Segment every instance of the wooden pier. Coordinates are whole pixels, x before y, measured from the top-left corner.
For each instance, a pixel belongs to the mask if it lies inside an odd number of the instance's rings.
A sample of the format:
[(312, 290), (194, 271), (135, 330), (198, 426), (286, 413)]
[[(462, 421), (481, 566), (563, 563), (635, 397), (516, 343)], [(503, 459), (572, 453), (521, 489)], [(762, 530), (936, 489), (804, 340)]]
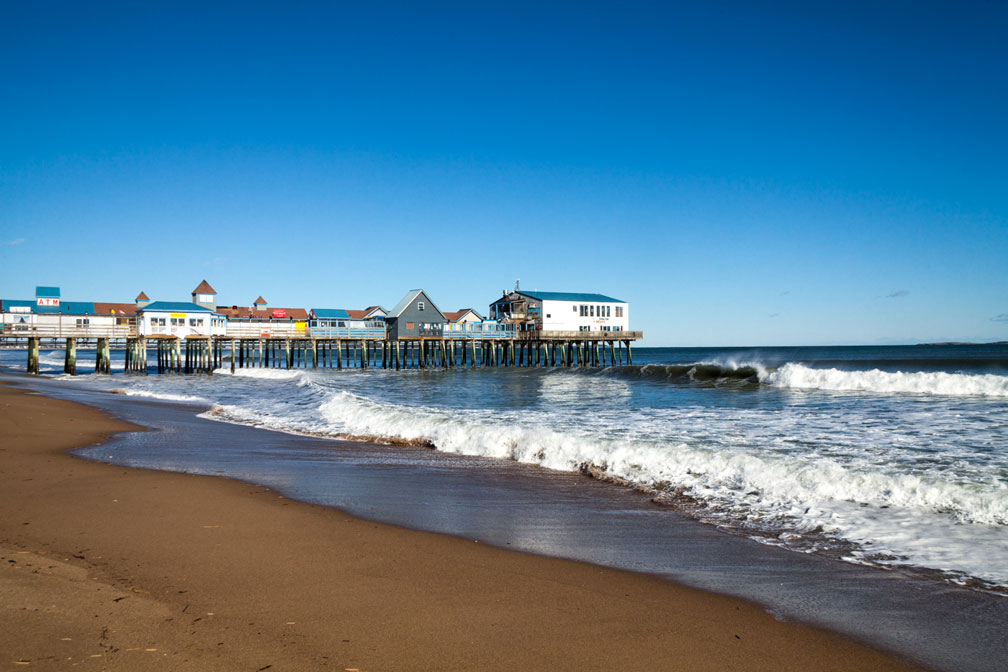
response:
[(124, 350), (124, 373), (142, 375), (153, 373), (177, 375), (209, 374), (227, 365), (231, 372), (248, 368), (290, 369), (362, 369), (407, 370), (506, 367), (606, 367), (632, 364), (632, 343), (642, 337), (642, 332), (626, 331), (566, 332), (518, 331), (510, 338), (488, 338), (420, 337), (404, 340), (381, 338), (326, 338), (304, 337), (237, 338), (230, 336), (178, 336), (163, 334), (144, 336), (136, 334), (95, 335), (82, 328), (79, 333), (57, 335), (4, 333), (3, 341), (9, 345), (27, 342), (27, 372), (38, 375), (40, 344), (46, 339), (54, 349), (65, 347), (64, 373), (75, 375), (80, 348), (94, 345), (96, 373), (111, 374), (110, 352), (113, 345)]

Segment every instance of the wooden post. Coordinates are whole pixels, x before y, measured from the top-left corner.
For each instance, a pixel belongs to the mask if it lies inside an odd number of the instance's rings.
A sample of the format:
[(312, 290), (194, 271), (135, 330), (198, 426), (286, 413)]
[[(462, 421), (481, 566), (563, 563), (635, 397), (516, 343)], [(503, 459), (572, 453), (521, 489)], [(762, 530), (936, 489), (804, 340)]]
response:
[(632, 354), (630, 342), (629, 340), (624, 343), (626, 343), (626, 349), (627, 353), (626, 357), (628, 365), (632, 365)]
[(28, 356), (27, 373), (33, 375), (39, 375), (39, 350), (38, 345), (39, 341), (37, 337), (28, 337), (27, 356)]
[(74, 338), (68, 337), (65, 342), (65, 351), (64, 374), (75, 375), (76, 355), (76, 341)]
[(102, 362), (101, 349), (102, 339), (98, 338), (96, 341), (95, 366), (95, 373), (98, 374), (103, 373), (102, 368)]

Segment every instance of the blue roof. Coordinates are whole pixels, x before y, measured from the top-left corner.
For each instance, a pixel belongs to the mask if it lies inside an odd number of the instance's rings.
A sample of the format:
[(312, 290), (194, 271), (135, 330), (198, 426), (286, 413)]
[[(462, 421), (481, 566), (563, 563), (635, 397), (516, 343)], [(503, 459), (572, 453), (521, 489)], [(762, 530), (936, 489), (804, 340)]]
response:
[(0, 303), (2, 303), (3, 309), (5, 312), (9, 312), (9, 309), (13, 307), (28, 307), (34, 310), (36, 306), (36, 301), (32, 300), (3, 299)]
[[(35, 300), (15, 300), (5, 299), (1, 302), (4, 311), (9, 312), (14, 307), (29, 308), (29, 312), (37, 314), (57, 314), (80, 315), (92, 315), (96, 313), (92, 302), (63, 301), (57, 306), (38, 306)], [(43, 298), (58, 298), (56, 297), (40, 297)]]
[(36, 286), (36, 298), (60, 298), (60, 287)]
[(324, 319), (347, 319), (350, 317), (348, 312), (344, 309), (317, 309), (313, 308), (311, 311), (317, 318)]
[(543, 292), (521, 290), (517, 293), (533, 298), (541, 300), (569, 301), (596, 302), (623, 303), (621, 300), (595, 293)]
[(197, 312), (214, 313), (210, 308), (189, 302), (155, 301), (137, 310), (138, 313), (159, 311), (160, 312)]

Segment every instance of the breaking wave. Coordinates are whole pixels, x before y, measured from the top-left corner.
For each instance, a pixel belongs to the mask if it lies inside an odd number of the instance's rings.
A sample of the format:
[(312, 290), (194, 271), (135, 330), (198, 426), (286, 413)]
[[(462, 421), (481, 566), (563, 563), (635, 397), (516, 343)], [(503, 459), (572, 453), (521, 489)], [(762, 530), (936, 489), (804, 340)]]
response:
[(834, 368), (822, 369), (808, 367), (801, 364), (789, 363), (761, 377), (761, 382), (775, 387), (835, 391), (854, 391), (887, 394), (895, 393), (908, 394), (954, 396), (1008, 397), (1008, 376), (989, 374), (976, 374), (933, 372), (888, 372), (877, 369), (848, 371)]
[(612, 367), (606, 371), (612, 375), (705, 386), (728, 386), (749, 387), (768, 386), (793, 389), (884, 394), (906, 394), (948, 396), (1008, 397), (1008, 376), (987, 373), (979, 374), (918, 371), (914, 372), (872, 370), (846, 370), (835, 368), (816, 368), (794, 362), (775, 367), (755, 362), (701, 362), (693, 364), (653, 364)]
[(722, 364), (701, 362), (693, 364), (649, 364), (637, 366), (633, 365), (611, 367), (607, 371), (611, 374), (676, 383), (710, 385), (759, 386), (761, 375), (765, 375), (766, 371), (762, 366), (754, 364), (746, 364), (738, 366), (727, 366)]
[(141, 389), (133, 387), (127, 388), (115, 388), (109, 391), (113, 394), (120, 394), (126, 396), (149, 398), (167, 401), (172, 401), (194, 403), (207, 403), (207, 399), (199, 396), (193, 395), (178, 394)]

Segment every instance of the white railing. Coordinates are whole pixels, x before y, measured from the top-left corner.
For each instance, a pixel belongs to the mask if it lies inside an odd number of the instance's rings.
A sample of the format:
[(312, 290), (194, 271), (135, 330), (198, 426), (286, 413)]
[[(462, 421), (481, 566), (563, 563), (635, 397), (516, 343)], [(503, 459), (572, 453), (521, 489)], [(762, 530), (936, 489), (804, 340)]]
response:
[[(271, 323), (251, 321), (236, 321), (228, 320), (226, 328), (226, 338), (260, 338), (266, 335), (271, 338), (307, 338), (306, 322), (301, 321), (295, 322), (288, 321)], [(303, 327), (298, 330), (296, 325)]]
[(78, 338), (84, 339), (93, 338), (134, 338), (138, 336), (137, 325), (81, 325), (83, 326), (52, 324), (37, 325), (31, 324), (10, 324), (4, 323), (0, 335), (5, 338)]

